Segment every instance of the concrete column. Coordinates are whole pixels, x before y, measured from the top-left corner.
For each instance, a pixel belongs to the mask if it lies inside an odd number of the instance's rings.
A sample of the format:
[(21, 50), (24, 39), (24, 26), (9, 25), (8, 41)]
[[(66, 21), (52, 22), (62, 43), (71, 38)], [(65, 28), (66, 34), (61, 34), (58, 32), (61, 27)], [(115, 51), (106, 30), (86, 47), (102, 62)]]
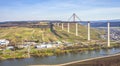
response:
[(59, 23), (56, 23), (56, 27), (57, 25)]
[(69, 22), (67, 28), (68, 26), (68, 32), (70, 32), (70, 28), (69, 30), (70, 27)]
[(52, 23), (53, 30), (54, 28), (56, 31), (56, 27), (54, 26), (57, 26), (57, 23), (53, 24), (55, 23)]
[(64, 23), (62, 23), (62, 31), (64, 28)]
[(90, 22), (88, 20), (88, 42), (90, 39)]
[(56, 25), (56, 23), (53, 23), (53, 25)]
[(57, 26), (57, 23), (54, 24)]
[(107, 45), (109, 48), (110, 46), (110, 22), (108, 22), (107, 25), (108, 29), (108, 33), (107, 38), (108, 36)]
[(57, 23), (57, 26), (59, 26), (59, 23)]
[(78, 36), (78, 23), (76, 23), (76, 36)]

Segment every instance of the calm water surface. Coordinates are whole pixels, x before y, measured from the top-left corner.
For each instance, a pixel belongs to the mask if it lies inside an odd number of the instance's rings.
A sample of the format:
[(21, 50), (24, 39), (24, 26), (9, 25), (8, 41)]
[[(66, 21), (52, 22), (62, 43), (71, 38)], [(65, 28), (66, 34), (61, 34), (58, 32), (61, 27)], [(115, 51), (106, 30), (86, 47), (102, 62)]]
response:
[(120, 48), (113, 48), (109, 49), (102, 49), (100, 50), (86, 51), (78, 53), (74, 53), (76, 54), (72, 53), (58, 56), (42, 57), (44, 58), (38, 57), (34, 57), (23, 59), (18, 59), (8, 60), (0, 61), (0, 66), (22, 66), (35, 65), (50, 64), (59, 64), (75, 61), (82, 60), (96, 57), (105, 56), (114, 54), (119, 53), (120, 53)]

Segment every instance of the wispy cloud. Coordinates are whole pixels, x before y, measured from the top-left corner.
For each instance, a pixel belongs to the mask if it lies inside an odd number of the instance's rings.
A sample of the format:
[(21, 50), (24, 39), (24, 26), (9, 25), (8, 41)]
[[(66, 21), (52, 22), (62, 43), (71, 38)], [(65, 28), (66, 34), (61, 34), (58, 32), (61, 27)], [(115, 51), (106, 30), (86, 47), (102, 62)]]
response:
[(120, 1), (118, 0), (1, 0), (0, 5), (0, 21), (13, 20), (37, 20), (48, 19), (55, 20), (53, 19), (60, 20), (67, 20), (68, 17), (73, 13), (77, 13), (83, 21), (84, 20), (93, 20), (106, 19), (110, 19), (114, 18), (112, 19), (118, 18), (116, 19), (120, 18), (119, 11), (120, 13), (120, 3), (119, 5)]
[(120, 14), (120, 7), (114, 7), (110, 8), (97, 8), (85, 11), (81, 11), (79, 14), (81, 13), (81, 18), (83, 18), (83, 20), (87, 20), (85, 19), (90, 20), (96, 20), (109, 19), (120, 19), (119, 12)]

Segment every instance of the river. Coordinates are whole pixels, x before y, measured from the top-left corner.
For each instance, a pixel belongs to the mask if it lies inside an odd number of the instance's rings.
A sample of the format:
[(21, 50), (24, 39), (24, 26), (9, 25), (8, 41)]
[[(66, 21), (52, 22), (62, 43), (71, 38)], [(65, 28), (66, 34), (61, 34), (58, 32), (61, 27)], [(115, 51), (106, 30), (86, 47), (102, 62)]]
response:
[(34, 57), (23, 59), (14, 59), (8, 60), (0, 61), (0, 66), (23, 66), (34, 65), (38, 65), (47, 64), (45, 65), (50, 64), (59, 64), (75, 61), (82, 60), (92, 58), (106, 56), (116, 54), (116, 53), (120, 53), (120, 48), (113, 48), (109, 49), (103, 49), (99, 50), (87, 51), (76, 53), (71, 53), (58, 56), (54, 56), (44, 57)]

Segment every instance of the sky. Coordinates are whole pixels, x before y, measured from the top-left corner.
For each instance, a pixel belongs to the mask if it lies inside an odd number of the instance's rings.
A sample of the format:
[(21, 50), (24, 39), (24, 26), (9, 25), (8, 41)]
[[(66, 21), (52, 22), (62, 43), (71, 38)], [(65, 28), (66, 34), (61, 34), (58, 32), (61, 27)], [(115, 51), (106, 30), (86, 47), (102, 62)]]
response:
[(68, 20), (70, 16), (74, 13), (76, 13), (77, 17), (78, 15), (81, 20), (107, 20), (116, 19), (120, 19), (120, 0), (0, 0), (0, 21), (15, 21), (32, 20)]

